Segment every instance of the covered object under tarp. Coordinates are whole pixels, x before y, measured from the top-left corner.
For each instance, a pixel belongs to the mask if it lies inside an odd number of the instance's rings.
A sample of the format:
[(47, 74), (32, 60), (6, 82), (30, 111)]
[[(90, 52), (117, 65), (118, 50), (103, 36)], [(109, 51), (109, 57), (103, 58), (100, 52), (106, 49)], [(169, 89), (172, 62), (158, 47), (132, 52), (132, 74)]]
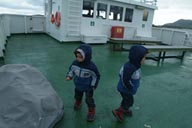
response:
[(63, 114), (63, 103), (59, 96), (48, 81), (39, 71), (32, 67), (28, 65), (22, 64), (8, 64), (0, 67), (0, 128), (51, 128), (62, 118)]

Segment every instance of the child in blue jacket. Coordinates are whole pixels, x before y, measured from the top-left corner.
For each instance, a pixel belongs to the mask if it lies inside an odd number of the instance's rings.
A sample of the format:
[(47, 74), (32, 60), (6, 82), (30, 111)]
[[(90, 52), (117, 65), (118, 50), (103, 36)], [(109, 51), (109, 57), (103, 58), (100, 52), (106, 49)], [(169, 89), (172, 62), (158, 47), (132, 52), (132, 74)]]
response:
[(124, 64), (121, 68), (119, 74), (119, 81), (117, 85), (117, 90), (120, 92), (122, 99), (120, 106), (116, 109), (112, 111), (113, 115), (117, 118), (118, 121), (122, 122), (124, 114), (129, 115), (127, 116), (132, 116), (132, 112), (130, 109), (134, 102), (134, 98), (133, 95), (136, 94), (138, 88), (140, 84), (141, 73), (140, 68), (142, 63), (143, 65), (145, 58), (145, 57), (148, 52), (148, 50), (144, 47), (140, 45), (135, 45), (131, 47), (129, 53), (129, 61)]
[(77, 110), (78, 110), (80, 106), (82, 101), (83, 95), (85, 92), (86, 98), (85, 100), (88, 107), (87, 121), (91, 122), (94, 121), (95, 109), (95, 104), (93, 96), (94, 92), (94, 91), (97, 87), (100, 78), (100, 74), (95, 64), (91, 61), (92, 55), (92, 50), (90, 45), (86, 44), (82, 44), (77, 48), (75, 49), (74, 53), (76, 57), (76, 61), (75, 59), (69, 69), (69, 71), (67, 74), (66, 79), (67, 81), (73, 79), (75, 86), (75, 98), (74, 109)]

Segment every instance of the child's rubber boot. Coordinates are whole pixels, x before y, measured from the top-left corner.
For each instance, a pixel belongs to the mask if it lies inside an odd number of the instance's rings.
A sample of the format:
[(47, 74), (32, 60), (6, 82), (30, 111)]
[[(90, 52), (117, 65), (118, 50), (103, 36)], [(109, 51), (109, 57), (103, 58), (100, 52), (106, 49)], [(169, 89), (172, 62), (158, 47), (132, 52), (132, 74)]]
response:
[(112, 110), (113, 115), (114, 115), (119, 122), (123, 122), (124, 119), (123, 114), (124, 116), (124, 111), (122, 107), (117, 108), (119, 109)]
[(81, 106), (81, 101), (76, 100), (74, 104), (74, 110), (78, 110)]
[(94, 115), (95, 117), (95, 108), (89, 108), (87, 116), (87, 121), (89, 122), (93, 122), (95, 119)]
[(131, 110), (124, 110), (124, 115), (129, 116), (127, 117), (132, 117), (132, 115), (133, 115)]

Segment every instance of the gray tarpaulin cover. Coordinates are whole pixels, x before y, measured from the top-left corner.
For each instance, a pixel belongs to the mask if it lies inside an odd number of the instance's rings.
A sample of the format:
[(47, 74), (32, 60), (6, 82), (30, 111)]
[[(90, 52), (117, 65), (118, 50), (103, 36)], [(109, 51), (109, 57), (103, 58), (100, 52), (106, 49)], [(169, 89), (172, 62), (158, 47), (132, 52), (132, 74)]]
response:
[(51, 85), (45, 77), (38, 71), (34, 68), (28, 65), (22, 64), (8, 64), (0, 67), (0, 128), (51, 128), (60, 120), (63, 115), (63, 102), (54, 90)]

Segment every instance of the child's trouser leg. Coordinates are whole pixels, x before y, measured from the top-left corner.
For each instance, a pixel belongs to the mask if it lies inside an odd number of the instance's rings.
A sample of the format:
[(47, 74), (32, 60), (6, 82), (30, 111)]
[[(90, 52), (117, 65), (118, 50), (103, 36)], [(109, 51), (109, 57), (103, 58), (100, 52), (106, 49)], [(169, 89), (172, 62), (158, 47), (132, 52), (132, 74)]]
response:
[(132, 116), (132, 111), (128, 109), (133, 105), (134, 100), (133, 97), (134, 96), (130, 94), (126, 94), (122, 93), (121, 92), (122, 100), (120, 107), (114, 110), (112, 110), (113, 115), (117, 118), (118, 121), (123, 122), (124, 118), (124, 115)]
[(131, 112), (130, 107), (132, 107), (134, 102), (134, 99), (132, 94), (121, 93), (122, 99), (121, 103), (121, 107), (122, 107), (124, 111), (123, 111), (125, 115), (130, 116), (132, 116), (132, 110)]
[(93, 90), (89, 90), (91, 91), (86, 91), (86, 101), (88, 108), (87, 121), (91, 122), (94, 121), (95, 109), (95, 105), (93, 97)]
[(73, 97), (75, 97), (74, 110), (78, 110), (80, 108), (83, 95), (83, 92), (78, 90), (75, 88), (75, 96)]

